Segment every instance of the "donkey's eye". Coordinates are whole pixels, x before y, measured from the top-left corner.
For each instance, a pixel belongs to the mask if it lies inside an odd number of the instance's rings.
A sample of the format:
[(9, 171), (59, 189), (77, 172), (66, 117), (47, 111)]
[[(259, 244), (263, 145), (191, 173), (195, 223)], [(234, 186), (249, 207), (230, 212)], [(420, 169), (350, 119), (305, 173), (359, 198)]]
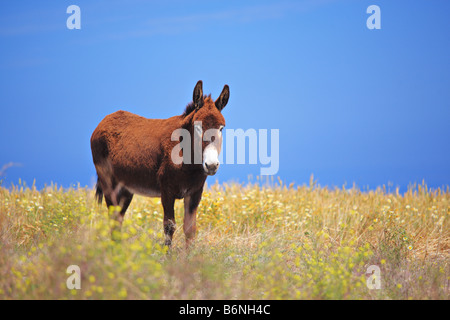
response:
[(221, 133), (222, 131), (224, 127), (225, 126), (220, 126), (219, 129)]

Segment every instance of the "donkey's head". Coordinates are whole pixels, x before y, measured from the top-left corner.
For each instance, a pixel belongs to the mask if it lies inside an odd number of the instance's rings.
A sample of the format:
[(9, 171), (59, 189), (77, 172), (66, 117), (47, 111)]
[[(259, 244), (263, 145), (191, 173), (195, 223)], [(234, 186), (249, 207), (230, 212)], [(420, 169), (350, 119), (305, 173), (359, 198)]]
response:
[(213, 101), (210, 96), (203, 96), (202, 81), (198, 81), (194, 89), (193, 96), (193, 101), (191, 105), (193, 115), (190, 123), (193, 136), (194, 150), (194, 159), (195, 163), (199, 163), (199, 159), (200, 155), (196, 154), (195, 150), (199, 151), (201, 146), (201, 161), (204, 171), (208, 175), (213, 175), (217, 172), (219, 165), (219, 155), (221, 151), (222, 143), (222, 130), (225, 125), (225, 120), (221, 112), (228, 102), (229, 96), (229, 86), (225, 85), (222, 92), (217, 100)]

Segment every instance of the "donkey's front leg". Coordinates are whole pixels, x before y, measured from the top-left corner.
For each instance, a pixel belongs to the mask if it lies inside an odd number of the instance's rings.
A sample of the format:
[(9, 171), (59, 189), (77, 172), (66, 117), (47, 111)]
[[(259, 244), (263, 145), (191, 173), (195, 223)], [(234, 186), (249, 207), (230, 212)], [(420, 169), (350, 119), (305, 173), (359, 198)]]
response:
[(183, 227), (186, 239), (186, 245), (188, 248), (194, 239), (196, 232), (196, 221), (197, 209), (201, 199), (202, 193), (202, 189), (191, 195), (184, 198), (184, 223)]
[(164, 219), (163, 223), (164, 225), (165, 241), (165, 245), (170, 246), (171, 246), (173, 234), (174, 234), (176, 227), (175, 219), (174, 214), (174, 205), (175, 199), (173, 196), (166, 194), (162, 194), (161, 198), (162, 206), (163, 204), (164, 215)]

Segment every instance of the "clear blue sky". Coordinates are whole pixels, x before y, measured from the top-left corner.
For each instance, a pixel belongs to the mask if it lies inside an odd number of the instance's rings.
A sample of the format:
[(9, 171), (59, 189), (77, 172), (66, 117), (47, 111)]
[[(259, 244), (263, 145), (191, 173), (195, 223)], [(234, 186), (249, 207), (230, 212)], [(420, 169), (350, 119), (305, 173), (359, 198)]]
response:
[[(5, 0), (0, 2), (0, 166), (12, 162), (21, 164), (8, 169), (3, 184), (17, 183), (20, 177), (30, 185), (35, 178), (38, 187), (55, 182), (66, 187), (79, 182), (90, 187), (95, 179), (89, 144), (90, 134), (105, 115), (121, 109), (152, 118), (165, 118), (181, 113), (191, 98), (194, 85), (201, 78), (204, 83), (204, 91), (216, 98), (226, 82), (230, 87), (231, 95), (229, 103), (223, 112), (229, 128), (280, 129), (280, 178), (286, 182), (307, 183), (312, 172), (320, 185), (340, 186), (345, 183), (372, 188), (390, 182), (405, 189), (409, 183), (425, 181), (432, 187), (450, 185), (450, 2), (434, 0), (405, 1), (356, 0), (258, 1), (158, 1), (121, 0), (21, 1)], [(260, 165), (223, 165), (216, 176), (208, 178), (208, 182), (233, 180), (246, 181), (249, 174), (257, 176)], [(368, 30), (366, 8), (373, 3), (381, 8), (381, 30)], [(81, 8), (81, 30), (67, 30), (67, 6), (75, 4)]]

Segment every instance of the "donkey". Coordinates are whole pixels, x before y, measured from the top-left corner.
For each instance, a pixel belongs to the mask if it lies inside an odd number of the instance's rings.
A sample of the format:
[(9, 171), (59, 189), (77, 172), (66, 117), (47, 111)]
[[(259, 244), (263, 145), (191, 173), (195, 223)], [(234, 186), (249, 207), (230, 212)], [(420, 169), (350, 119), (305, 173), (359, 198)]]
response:
[[(118, 111), (105, 117), (93, 132), (90, 140), (93, 159), (97, 174), (96, 197), (100, 205), (104, 196), (107, 207), (121, 207), (114, 217), (120, 230), (125, 213), (131, 202), (134, 194), (152, 197), (160, 197), (164, 212), (164, 221), (165, 245), (170, 246), (176, 227), (174, 212), (174, 199), (184, 199), (184, 221), (183, 226), (187, 247), (193, 241), (196, 231), (196, 215), (207, 176), (216, 174), (219, 166), (218, 156), (222, 145), (222, 130), (225, 125), (225, 120), (221, 112), (229, 101), (229, 86), (225, 85), (218, 99), (213, 101), (210, 95), (203, 95), (202, 82), (200, 79), (193, 90), (193, 101), (188, 104), (183, 114), (166, 119), (149, 119), (124, 111)], [(190, 152), (182, 149), (177, 153), (175, 147), (180, 146), (180, 138), (174, 139), (174, 133), (178, 129), (184, 129), (189, 135), (191, 147), (197, 141), (201, 147), (200, 161), (173, 161), (174, 154), (185, 159), (199, 158), (195, 152), (195, 148), (191, 148), (191, 157), (186, 157)], [(203, 134), (209, 132), (209, 139)]]

